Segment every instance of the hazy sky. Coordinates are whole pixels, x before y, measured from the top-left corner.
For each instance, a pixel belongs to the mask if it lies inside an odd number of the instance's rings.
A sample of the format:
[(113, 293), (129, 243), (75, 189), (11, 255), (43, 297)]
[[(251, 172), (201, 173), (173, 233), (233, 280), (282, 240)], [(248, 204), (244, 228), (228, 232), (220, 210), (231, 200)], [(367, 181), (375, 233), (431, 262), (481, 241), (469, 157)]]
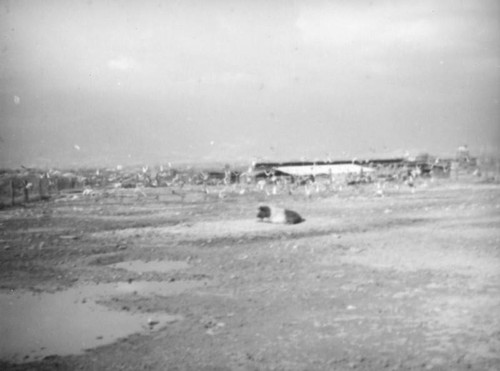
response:
[(175, 162), (180, 161), (250, 161), (254, 159), (346, 158), (423, 151), (439, 154), (450, 154), (464, 142), (476, 153), (500, 149), (500, 2), (496, 0), (405, 0), (390, 1), (338, 0), (328, 1), (214, 0), (140, 1), (0, 0), (0, 166), (39, 165), (46, 166)]

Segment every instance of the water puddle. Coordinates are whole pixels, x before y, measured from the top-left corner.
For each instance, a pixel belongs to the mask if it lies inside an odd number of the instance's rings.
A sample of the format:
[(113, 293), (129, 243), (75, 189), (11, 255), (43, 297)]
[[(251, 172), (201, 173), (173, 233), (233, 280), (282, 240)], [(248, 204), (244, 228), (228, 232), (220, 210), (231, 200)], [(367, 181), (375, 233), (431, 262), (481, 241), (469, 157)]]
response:
[(164, 327), (167, 323), (181, 319), (183, 317), (160, 313), (148, 313), (121, 311), (115, 311), (97, 303), (96, 301), (126, 295), (153, 296), (171, 296), (193, 288), (203, 286), (206, 281), (155, 282), (136, 281), (129, 283), (124, 282), (104, 284), (84, 285), (60, 292), (52, 293), (35, 293), (23, 291), (0, 291), (0, 359), (11, 362), (18, 363), (39, 360), (48, 355), (58, 355), (81, 354), (87, 349), (111, 343), (120, 338), (139, 332), (149, 332)]
[(139, 260), (130, 261), (113, 264), (108, 266), (114, 268), (120, 268), (139, 273), (153, 272), (166, 273), (176, 270), (180, 270), (189, 268), (188, 262), (180, 261), (158, 260), (146, 262)]

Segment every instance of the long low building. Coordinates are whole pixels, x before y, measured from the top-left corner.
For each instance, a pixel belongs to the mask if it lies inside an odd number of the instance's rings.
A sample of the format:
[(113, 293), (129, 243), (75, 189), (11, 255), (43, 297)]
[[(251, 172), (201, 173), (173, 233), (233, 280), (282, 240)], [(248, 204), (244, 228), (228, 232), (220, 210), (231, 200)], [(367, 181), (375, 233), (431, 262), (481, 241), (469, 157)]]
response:
[(372, 168), (350, 163), (352, 164), (337, 164), (323, 165), (301, 166), (280, 166), (273, 168), (282, 173), (293, 176), (311, 176), (330, 175), (348, 174), (352, 173), (356, 174), (373, 172), (374, 170)]
[(275, 172), (277, 175), (304, 176), (338, 175), (343, 174), (354, 174), (369, 173), (374, 171), (374, 167), (378, 165), (387, 166), (400, 166), (404, 163), (404, 159), (400, 158), (394, 158), (392, 159), (358, 160), (346, 161), (331, 161), (303, 162), (265, 162), (255, 164), (255, 171)]

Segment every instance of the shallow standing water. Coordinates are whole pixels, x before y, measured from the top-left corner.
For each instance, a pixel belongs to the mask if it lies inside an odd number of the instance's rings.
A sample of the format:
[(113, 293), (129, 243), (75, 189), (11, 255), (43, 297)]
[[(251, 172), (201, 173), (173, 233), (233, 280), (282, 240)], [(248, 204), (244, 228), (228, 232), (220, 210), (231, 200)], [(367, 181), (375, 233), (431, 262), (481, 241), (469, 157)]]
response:
[(199, 281), (159, 282), (146, 282), (137, 281), (129, 283), (118, 283), (83, 285), (60, 292), (50, 293), (35, 293), (18, 290), (0, 291), (0, 312), (2, 317), (0, 321), (0, 359), (12, 362), (28, 362), (53, 354), (61, 355), (78, 354), (87, 349), (111, 343), (118, 339), (137, 332), (146, 332), (158, 329), (168, 323), (183, 318), (163, 313), (150, 313), (115, 311), (96, 303), (100, 299), (123, 295), (131, 295), (149, 296), (153, 295), (164, 296), (176, 295), (186, 290), (201, 286), (205, 283)]

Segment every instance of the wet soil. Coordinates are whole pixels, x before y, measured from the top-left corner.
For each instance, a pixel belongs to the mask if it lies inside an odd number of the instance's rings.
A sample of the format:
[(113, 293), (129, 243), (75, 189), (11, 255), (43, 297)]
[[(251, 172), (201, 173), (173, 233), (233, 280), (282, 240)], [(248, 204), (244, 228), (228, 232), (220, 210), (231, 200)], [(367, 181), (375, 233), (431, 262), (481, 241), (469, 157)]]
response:
[[(155, 330), (138, 332), (79, 354), (54, 354), (38, 360), (24, 359), (22, 363), (0, 361), (1, 370), (499, 370), (500, 365), (500, 186), (469, 181), (442, 180), (421, 182), (414, 188), (387, 186), (382, 195), (373, 184), (351, 187), (329, 193), (266, 196), (257, 190), (213, 192), (216, 197), (204, 197), (200, 189), (185, 190), (185, 197), (175, 197), (169, 188), (124, 190), (119, 194), (74, 195), (0, 211), (0, 293), (18, 292), (55, 293), (93, 285), (150, 282), (156, 285), (189, 282), (199, 283), (169, 295), (101, 295), (97, 303), (118, 314), (122, 312), (169, 315), (176, 319)], [(291, 226), (257, 222), (257, 206), (265, 202), (300, 212), (307, 222)], [(146, 269), (147, 262), (154, 266), (167, 261), (176, 269)], [(127, 269), (137, 264), (141, 269)]]

